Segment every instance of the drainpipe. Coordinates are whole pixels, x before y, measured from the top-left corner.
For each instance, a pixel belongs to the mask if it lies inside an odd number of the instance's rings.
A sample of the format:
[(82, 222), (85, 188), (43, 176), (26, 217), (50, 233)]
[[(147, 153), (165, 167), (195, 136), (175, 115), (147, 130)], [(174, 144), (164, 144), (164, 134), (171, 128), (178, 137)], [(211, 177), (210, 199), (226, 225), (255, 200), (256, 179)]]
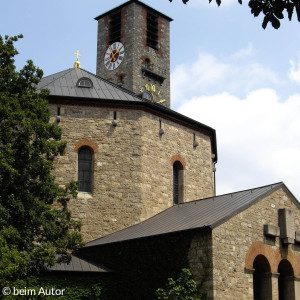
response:
[(213, 188), (214, 196), (216, 196), (216, 169), (215, 164), (216, 166), (215, 158), (215, 154), (212, 154), (211, 158), (212, 156), (213, 166)]

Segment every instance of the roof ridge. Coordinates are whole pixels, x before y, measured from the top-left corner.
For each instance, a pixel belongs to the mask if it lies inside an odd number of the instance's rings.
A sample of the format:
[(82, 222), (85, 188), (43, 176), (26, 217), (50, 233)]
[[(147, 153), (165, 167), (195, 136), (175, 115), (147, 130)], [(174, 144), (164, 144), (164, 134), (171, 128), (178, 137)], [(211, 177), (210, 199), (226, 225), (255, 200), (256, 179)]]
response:
[[(51, 74), (47, 76), (43, 77), (42, 78), (39, 83), (41, 83), (42, 80), (47, 78), (48, 77), (53, 77), (53, 78), (54, 79), (45, 85), (50, 85), (48, 84), (52, 83), (58, 79), (64, 76), (70, 72), (72, 72), (70, 71), (74, 68), (70, 68), (68, 69), (54, 73), (55, 74)], [(62, 73), (61, 76), (56, 77), (54, 78), (55, 75), (60, 73), (61, 73)], [(40, 89), (44, 88), (42, 87), (38, 88)]]
[(118, 89), (122, 90), (124, 92), (131, 94), (131, 96), (132, 96), (139, 99), (140, 100), (144, 100), (144, 99), (137, 96), (137, 94), (130, 90), (125, 88), (110, 81), (98, 75), (86, 70), (82, 68), (79, 68), (82, 70), (97, 78), (98, 79), (99, 79), (109, 84)]
[(223, 196), (236, 194), (249, 191), (252, 191), (269, 187), (272, 188), (274, 186), (284, 184), (281, 180), (280, 182), (275, 183), (262, 186), (254, 188), (247, 189), (234, 192), (231, 192), (214, 196), (205, 198), (197, 199), (191, 201), (178, 204), (178, 205), (182, 205), (194, 202), (200, 201), (209, 200), (213, 198), (223, 197)]
[[(238, 192), (226, 194), (214, 197), (206, 198), (211, 201), (196, 200), (197, 202), (193, 201), (178, 205), (174, 205), (143, 221), (89, 242), (84, 246), (83, 250), (93, 247), (109, 244), (162, 235), (183, 231), (208, 228), (212, 230), (250, 207), (281, 189), (284, 189), (285, 193), (290, 191), (285, 187), (287, 186), (282, 182), (275, 183), (255, 188), (243, 190)], [(289, 199), (295, 203), (300, 211), (300, 204), (297, 203), (293, 195), (289, 195)], [(234, 197), (229, 196), (236, 193)], [(196, 202), (198, 205), (193, 206)]]

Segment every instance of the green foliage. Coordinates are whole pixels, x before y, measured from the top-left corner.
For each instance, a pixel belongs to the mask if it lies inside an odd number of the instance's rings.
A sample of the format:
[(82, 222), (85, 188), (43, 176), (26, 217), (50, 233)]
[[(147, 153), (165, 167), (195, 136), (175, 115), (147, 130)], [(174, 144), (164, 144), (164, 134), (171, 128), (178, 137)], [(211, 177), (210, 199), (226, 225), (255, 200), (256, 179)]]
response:
[[(51, 276), (36, 278), (32, 281), (29, 287), (24, 281), (16, 282), (14, 286), (20, 293), (17, 295), (10, 294), (4, 298), (8, 300), (17, 298), (30, 300), (39, 299), (56, 299), (58, 298), (64, 300), (87, 300), (91, 299), (100, 300), (110, 300), (106, 294), (106, 284), (105, 280), (100, 278), (97, 276), (90, 276), (86, 275), (82, 276), (67, 276), (55, 275), (55, 277)], [(11, 291), (14, 287), (10, 287)]]
[(68, 278), (60, 276), (56, 278), (52, 277), (45, 277), (38, 280), (39, 283), (36, 289), (38, 290), (41, 286), (49, 289), (53, 288), (58, 289), (64, 289), (64, 296), (58, 297), (65, 300), (86, 299), (102, 299), (100, 300), (106, 299), (106, 290), (105, 283), (102, 283), (98, 277), (90, 277), (86, 276), (78, 277), (79, 276)]
[(196, 284), (192, 277), (191, 271), (188, 269), (183, 269), (178, 279), (174, 280), (173, 278), (169, 278), (166, 287), (157, 289), (156, 294), (158, 300), (204, 300), (202, 293), (198, 291)]
[(47, 99), (48, 91), (36, 92), (35, 87), (42, 77), (43, 72), (30, 61), (19, 71), (16, 71), (13, 57), (18, 54), (13, 45), (21, 36), (0, 38), (0, 178), (0, 285), (24, 279), (28, 280), (48, 267), (55, 264), (55, 254), (62, 261), (69, 261), (71, 250), (75, 250), (82, 245), (82, 239), (79, 233), (80, 224), (72, 220), (70, 212), (67, 208), (67, 204), (70, 197), (76, 197), (77, 187), (74, 182), (69, 183), (66, 187), (62, 187), (55, 183), (53, 173), (55, 157), (63, 154), (66, 144), (61, 139), (61, 129), (55, 124), (49, 123), (50, 117)]
[[(284, 12), (286, 12), (291, 22), (294, 11), (296, 11), (298, 21), (300, 22), (300, 0), (276, 0), (278, 1), (272, 0), (250, 0), (248, 5), (251, 8), (251, 12), (256, 18), (261, 12), (264, 16), (262, 27), (265, 29), (269, 22), (270, 22), (275, 29), (278, 29), (280, 26), (280, 20), (284, 18)], [(217, 5), (220, 6), (221, 4), (221, 0), (216, 0)], [(185, 5), (189, 0), (182, 0)], [(238, 0), (239, 3), (242, 4), (242, 0)], [(213, 0), (209, 0), (210, 4)], [(171, 2), (173, 0), (168, 0)]]

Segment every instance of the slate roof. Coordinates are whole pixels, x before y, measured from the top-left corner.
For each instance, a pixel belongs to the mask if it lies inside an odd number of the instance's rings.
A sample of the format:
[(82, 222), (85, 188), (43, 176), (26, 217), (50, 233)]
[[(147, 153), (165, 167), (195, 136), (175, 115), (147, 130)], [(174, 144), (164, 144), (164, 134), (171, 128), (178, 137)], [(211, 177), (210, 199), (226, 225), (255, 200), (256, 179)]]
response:
[(69, 264), (65, 263), (63, 263), (57, 264), (50, 268), (49, 267), (49, 271), (70, 272), (83, 272), (102, 273), (108, 273), (112, 271), (104, 267), (100, 267), (90, 263), (86, 261), (75, 256), (72, 256), (71, 260)]
[[(47, 76), (42, 78), (40, 82), (37, 86), (38, 91), (43, 88), (46, 88), (50, 90), (50, 96), (71, 97), (91, 99), (119, 100), (128, 101), (143, 102), (143, 100), (135, 95), (134, 93), (120, 87), (112, 83), (107, 81), (102, 78), (91, 73), (83, 69), (79, 68), (72, 68)], [(78, 87), (77, 84), (78, 80), (82, 78), (87, 78), (91, 80), (94, 86), (90, 88), (82, 87)]]
[[(60, 103), (68, 103), (80, 105), (120, 105), (125, 107), (125, 105), (139, 109), (150, 109), (151, 113), (155, 112), (164, 114), (168, 118), (176, 122), (180, 121), (183, 125), (202, 130), (206, 134), (210, 136), (212, 140), (212, 151), (215, 155), (214, 162), (218, 161), (216, 133), (214, 129), (208, 126), (183, 115), (171, 109), (147, 99), (139, 97), (133, 92), (119, 86), (92, 73), (80, 68), (71, 68), (42, 78), (40, 82), (37, 86), (37, 93), (42, 89), (46, 89), (50, 90), (49, 100)], [(93, 86), (92, 88), (80, 87), (77, 86), (78, 79), (87, 78), (92, 81)]]
[(164, 211), (142, 222), (122, 230), (94, 240), (87, 243), (84, 248), (125, 241), (166, 234), (194, 229), (209, 227), (213, 229), (268, 195), (273, 192), (282, 187), (289, 192), (295, 204), (300, 208), (299, 203), (282, 182), (253, 189), (213, 197), (194, 201), (172, 206)]

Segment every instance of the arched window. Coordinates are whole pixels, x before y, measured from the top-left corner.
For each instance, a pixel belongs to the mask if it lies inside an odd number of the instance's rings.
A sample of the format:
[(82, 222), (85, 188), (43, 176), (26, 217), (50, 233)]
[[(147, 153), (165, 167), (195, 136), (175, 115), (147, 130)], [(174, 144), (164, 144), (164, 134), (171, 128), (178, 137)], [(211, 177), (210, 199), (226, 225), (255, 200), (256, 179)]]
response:
[(173, 165), (173, 204), (178, 204), (183, 202), (184, 182), (183, 166), (182, 165), (179, 161), (175, 161)]
[(78, 152), (78, 177), (79, 185), (78, 190), (81, 192), (91, 192), (92, 190), (92, 171), (93, 154), (92, 150), (88, 147), (81, 147)]
[(279, 300), (293, 300), (295, 299), (294, 278), (294, 271), (292, 266), (288, 260), (284, 259), (280, 262), (280, 263), (278, 267), (278, 273), (280, 274), (278, 280), (278, 288)]
[(145, 67), (146, 69), (150, 69), (150, 61), (147, 57), (145, 60)]
[(255, 270), (253, 276), (253, 284), (254, 296), (254, 300), (271, 299), (272, 297), (271, 275), (271, 270), (270, 265), (266, 257), (262, 255), (258, 255), (255, 259), (253, 263), (253, 267)]

